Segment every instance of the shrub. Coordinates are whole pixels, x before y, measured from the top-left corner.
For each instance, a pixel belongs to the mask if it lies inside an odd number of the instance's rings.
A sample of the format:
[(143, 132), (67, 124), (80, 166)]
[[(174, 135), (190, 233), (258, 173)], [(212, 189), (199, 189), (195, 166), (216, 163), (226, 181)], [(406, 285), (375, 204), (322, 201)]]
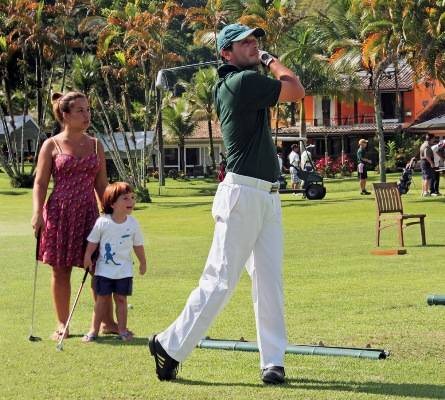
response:
[(338, 157), (334, 162), (333, 168), (334, 170), (338, 170), (342, 177), (343, 176), (351, 176), (353, 172), (354, 172), (356, 168), (355, 164), (350, 157), (349, 157), (345, 154), (343, 157), (343, 162), (341, 156)]
[(32, 188), (34, 183), (34, 175), (26, 174), (21, 174), (16, 176), (15, 176), (10, 179), (10, 183), (13, 188)]
[(332, 158), (328, 156), (329, 157), (323, 157), (316, 161), (315, 165), (316, 171), (320, 173), (323, 177), (335, 177), (336, 174), (340, 172), (339, 166), (335, 164), (333, 159)]

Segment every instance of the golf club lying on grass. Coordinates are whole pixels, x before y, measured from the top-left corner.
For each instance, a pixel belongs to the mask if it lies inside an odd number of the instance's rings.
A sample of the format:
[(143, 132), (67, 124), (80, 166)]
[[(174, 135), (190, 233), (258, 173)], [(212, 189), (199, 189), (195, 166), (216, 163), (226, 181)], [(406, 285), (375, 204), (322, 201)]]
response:
[(439, 295), (435, 294), (433, 295), (429, 295), (427, 298), (427, 304), (431, 306), (432, 305), (445, 305), (445, 295)]
[[(385, 359), (390, 355), (389, 351), (381, 349), (363, 348), (341, 347), (318, 345), (288, 345), (286, 348), (286, 354), (312, 355), (331, 356), (341, 356), (379, 360)], [(226, 340), (205, 338), (199, 341), (197, 348), (227, 350), (238, 351), (257, 352), (260, 351), (256, 342), (250, 342), (242, 340)]]
[(63, 342), (71, 320), (74, 311), (81, 293), (89, 271), (89, 269), (87, 268), (82, 279), (80, 287), (77, 293), (76, 297), (69, 315), (60, 338), (57, 344), (56, 348), (59, 352), (63, 350)]
[(28, 338), (29, 341), (34, 342), (39, 341), (42, 339), (40, 337), (34, 336), (33, 332), (34, 328), (35, 303), (36, 289), (37, 276), (38, 264), (39, 246), (40, 240), (40, 229), (39, 231), (36, 238), (36, 248), (35, 259), (34, 278), (33, 289), (32, 310), (32, 314), (31, 323), (30, 334)]

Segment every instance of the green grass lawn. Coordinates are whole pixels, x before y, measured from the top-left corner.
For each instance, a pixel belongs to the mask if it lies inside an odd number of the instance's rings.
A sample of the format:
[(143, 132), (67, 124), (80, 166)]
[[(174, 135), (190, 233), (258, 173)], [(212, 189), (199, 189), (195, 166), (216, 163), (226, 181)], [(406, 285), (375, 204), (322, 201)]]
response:
[[(35, 332), (44, 340), (34, 343), (28, 341), (31, 313), (35, 246), (29, 222), (31, 215), (31, 190), (10, 189), (5, 174), (0, 174), (0, 263), (2, 270), (0, 285), (0, 347), (1, 351), (0, 398), (7, 399), (334, 399), (445, 399), (445, 307), (426, 306), (426, 295), (445, 293), (444, 252), (445, 247), (444, 198), (420, 199), (420, 180), (417, 176), (409, 194), (402, 198), (407, 213), (426, 213), (427, 247), (421, 247), (418, 225), (406, 230), (405, 242), (408, 254), (403, 256), (380, 257), (369, 254), (374, 247), (375, 206), (373, 196), (359, 196), (357, 179), (327, 182), (327, 197), (321, 201), (310, 201), (289, 195), (282, 195), (285, 242), (284, 274), (287, 328), (290, 343), (363, 347), (367, 345), (392, 351), (390, 358), (381, 361), (334, 357), (286, 355), (287, 384), (280, 387), (264, 387), (259, 380), (258, 354), (198, 349), (183, 363), (177, 382), (159, 382), (155, 376), (154, 364), (146, 348), (147, 335), (165, 329), (177, 316), (200, 276), (212, 238), (213, 226), (210, 210), (216, 183), (200, 180), (182, 182), (168, 180), (159, 197), (157, 182), (149, 183), (154, 203), (139, 205), (134, 215), (139, 220), (146, 238), (149, 269), (145, 277), (135, 276), (134, 294), (128, 301), (134, 306), (129, 312), (129, 326), (138, 336), (132, 343), (124, 344), (112, 336), (102, 337), (94, 344), (80, 343), (81, 335), (87, 331), (93, 306), (89, 288), (84, 290), (72, 321), (70, 338), (64, 342), (64, 352), (56, 352), (55, 343), (48, 339), (56, 325), (50, 295), (50, 268), (39, 264)], [(231, 301), (207, 333), (214, 338), (256, 340), (249, 277), (244, 273)], [(396, 230), (386, 230), (382, 236), (383, 249), (397, 246)], [(73, 273), (73, 296), (77, 292), (83, 272), (77, 268)]]

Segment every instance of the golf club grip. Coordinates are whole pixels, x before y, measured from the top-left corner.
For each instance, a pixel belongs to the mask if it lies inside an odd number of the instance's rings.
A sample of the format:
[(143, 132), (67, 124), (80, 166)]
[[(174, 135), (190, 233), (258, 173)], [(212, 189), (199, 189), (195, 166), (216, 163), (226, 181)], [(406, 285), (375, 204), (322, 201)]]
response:
[(35, 260), (38, 261), (40, 245), (41, 231), (41, 229), (39, 229), (37, 234), (36, 241), (36, 247), (35, 256)]

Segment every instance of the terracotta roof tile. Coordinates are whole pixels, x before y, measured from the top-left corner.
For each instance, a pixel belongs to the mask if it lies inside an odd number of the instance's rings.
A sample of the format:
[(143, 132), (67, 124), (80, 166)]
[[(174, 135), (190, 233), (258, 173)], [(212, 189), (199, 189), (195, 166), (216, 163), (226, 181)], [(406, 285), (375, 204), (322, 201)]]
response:
[[(409, 90), (413, 88), (414, 74), (411, 67), (407, 63), (402, 61), (399, 64), (398, 82), (399, 86), (399, 90)], [(394, 67), (391, 63), (391, 65), (385, 69), (385, 74), (382, 79), (380, 83), (380, 90), (396, 90)], [(358, 73), (362, 88), (366, 90), (366, 89), (370, 89), (370, 76), (364, 70)]]
[[(188, 138), (187, 137), (188, 140), (201, 139), (208, 139), (209, 137), (208, 130), (207, 121), (198, 121), (198, 123), (192, 135)], [(216, 139), (222, 139), (222, 137), (219, 123), (214, 121), (212, 121), (212, 128), (213, 138)]]

